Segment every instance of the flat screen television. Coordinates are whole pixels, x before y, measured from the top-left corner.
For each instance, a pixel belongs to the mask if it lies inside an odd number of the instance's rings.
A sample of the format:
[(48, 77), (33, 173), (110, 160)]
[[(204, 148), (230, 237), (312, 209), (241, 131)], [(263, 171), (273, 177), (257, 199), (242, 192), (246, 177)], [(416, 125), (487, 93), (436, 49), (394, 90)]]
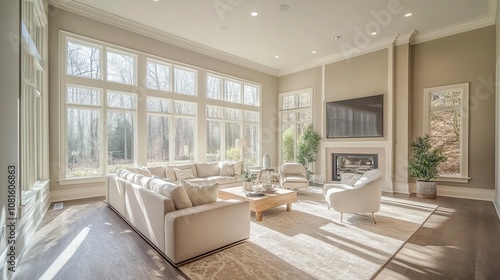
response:
[(352, 99), (328, 102), (326, 104), (326, 108), (327, 138), (352, 138), (375, 137), (383, 137), (383, 113), (384, 95), (372, 96)]

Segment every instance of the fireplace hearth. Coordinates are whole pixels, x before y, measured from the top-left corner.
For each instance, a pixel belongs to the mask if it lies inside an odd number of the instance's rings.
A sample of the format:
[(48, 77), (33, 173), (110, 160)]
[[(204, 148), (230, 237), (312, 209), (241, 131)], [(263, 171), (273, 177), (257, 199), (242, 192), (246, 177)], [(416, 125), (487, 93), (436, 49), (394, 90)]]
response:
[(332, 179), (335, 181), (340, 181), (340, 176), (342, 173), (346, 173), (363, 174), (368, 171), (378, 168), (378, 154), (366, 154), (344, 153), (332, 153)]

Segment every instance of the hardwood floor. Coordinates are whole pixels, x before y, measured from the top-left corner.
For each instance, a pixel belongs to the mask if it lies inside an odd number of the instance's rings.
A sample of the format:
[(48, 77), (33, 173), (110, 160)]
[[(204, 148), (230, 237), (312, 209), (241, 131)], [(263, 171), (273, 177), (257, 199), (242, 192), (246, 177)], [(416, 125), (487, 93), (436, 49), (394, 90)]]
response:
[[(64, 209), (55, 211), (51, 205), (34, 237), (19, 263), (13, 279), (177, 279), (188, 279), (185, 275), (165, 260), (106, 205), (102, 197), (64, 202)], [(407, 243), (381, 270), (375, 279), (500, 279), (500, 221), (491, 202), (440, 197), (436, 200), (424, 200), (404, 195), (393, 195), (398, 198), (438, 204), (438, 209), (410, 239)]]
[(20, 261), (15, 273), (13, 279), (69, 279), (73, 280), (80, 279), (188, 279), (185, 275), (169, 263), (122, 220), (104, 201), (104, 197), (64, 202), (64, 210), (53, 210), (53, 205), (51, 205), (30, 244)]

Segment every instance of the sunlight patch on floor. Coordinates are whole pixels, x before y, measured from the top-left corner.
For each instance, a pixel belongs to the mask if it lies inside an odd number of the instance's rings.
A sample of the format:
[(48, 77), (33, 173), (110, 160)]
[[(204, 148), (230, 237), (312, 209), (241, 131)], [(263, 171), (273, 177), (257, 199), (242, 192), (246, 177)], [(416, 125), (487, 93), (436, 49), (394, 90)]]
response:
[(71, 258), (77, 250), (81, 245), (87, 236), (90, 230), (90, 227), (85, 227), (72, 241), (64, 250), (54, 261), (51, 265), (39, 279), (40, 280), (49, 280), (54, 278), (57, 274)]

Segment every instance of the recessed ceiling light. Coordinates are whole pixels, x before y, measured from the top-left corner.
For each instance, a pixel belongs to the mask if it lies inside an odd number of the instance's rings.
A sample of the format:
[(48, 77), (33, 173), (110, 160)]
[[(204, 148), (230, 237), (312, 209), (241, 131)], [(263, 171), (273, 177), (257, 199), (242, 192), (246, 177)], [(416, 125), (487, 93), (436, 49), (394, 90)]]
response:
[(314, 50), (310, 53), (315, 54), (318, 52), (315, 50)]
[(276, 55), (275, 58), (280, 58), (280, 56), (278, 55)]
[(285, 4), (281, 4), (279, 7), (280, 12), (281, 11), (285, 11), (289, 10), (289, 5)]
[(340, 36), (334, 36), (335, 41), (336, 40), (338, 40), (342, 37)]
[(252, 13), (251, 11), (251, 16), (255, 17), (258, 16), (258, 12), (254, 11)]
[(160, 0), (153, 0), (154, 2), (158, 2)]
[(404, 15), (406, 17), (411, 17), (413, 14), (413, 12), (409, 12)]
[(229, 27), (225, 26), (221, 26), (220, 29), (222, 31), (228, 31), (229, 29)]
[(374, 36), (378, 34), (378, 32), (374, 31), (370, 33), (373, 37)]

